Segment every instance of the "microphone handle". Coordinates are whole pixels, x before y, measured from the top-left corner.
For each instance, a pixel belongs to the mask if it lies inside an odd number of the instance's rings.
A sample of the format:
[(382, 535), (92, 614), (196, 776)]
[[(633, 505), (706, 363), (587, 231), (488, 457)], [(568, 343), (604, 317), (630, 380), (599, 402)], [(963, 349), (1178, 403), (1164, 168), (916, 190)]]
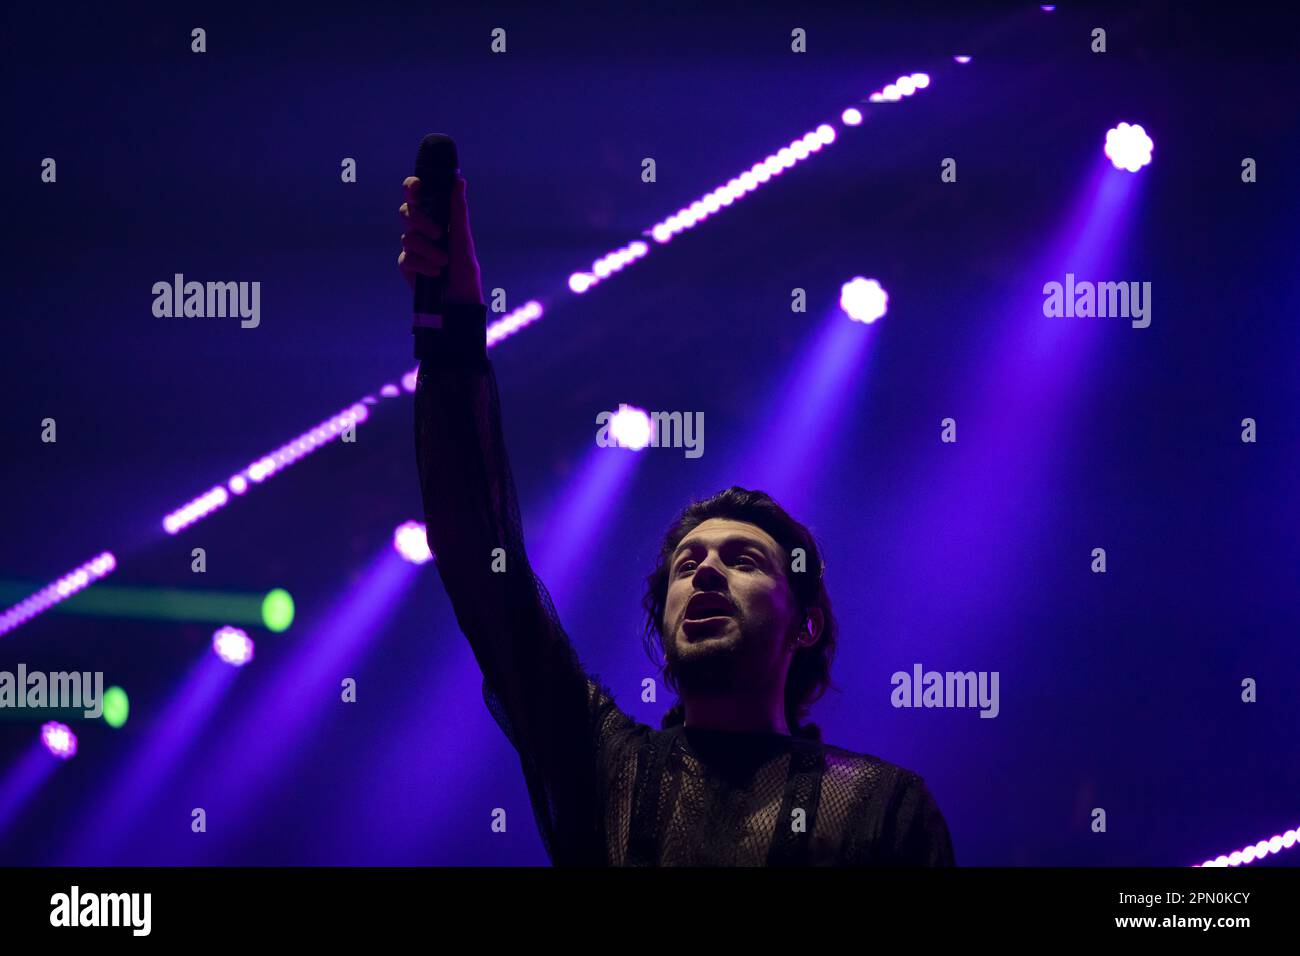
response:
[[(445, 254), (450, 253), (448, 230), (450, 218), (451, 191), (460, 173), (453, 144), (444, 137), (437, 137), (441, 148), (431, 149), (424, 144), (417, 154), (415, 175), (420, 179), (418, 206), (440, 229), (440, 236), (433, 244)], [(450, 272), (450, 263), (437, 276), (415, 275), (413, 318), (414, 354), (417, 359), (422, 358), (431, 338), (429, 330), (442, 328), (444, 323), (444, 303)]]

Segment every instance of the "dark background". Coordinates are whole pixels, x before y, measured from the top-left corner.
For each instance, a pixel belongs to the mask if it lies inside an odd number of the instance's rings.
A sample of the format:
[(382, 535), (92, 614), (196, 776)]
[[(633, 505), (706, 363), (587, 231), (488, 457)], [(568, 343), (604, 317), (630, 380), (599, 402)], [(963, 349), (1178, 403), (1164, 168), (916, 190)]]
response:
[[(175, 538), (161, 533), (161, 516), (410, 368), (409, 291), (396, 271), (402, 186), (423, 133), (445, 131), (458, 140), (485, 288), (546, 305), (545, 319), (493, 350), (531, 554), (570, 552), (546, 577), (581, 657), (637, 719), (655, 724), (672, 699), (641, 703), (640, 587), (663, 528), (689, 497), (762, 481), (781, 458), (798, 479), (767, 487), (820, 536), (842, 631), (834, 692), (813, 710), (829, 741), (921, 772), (949, 820), (959, 864), (1190, 865), (1300, 825), (1297, 485), (1296, 30), (1275, 4), (1106, 6), (765, 4), (465, 7), (12, 6), (5, 11), (7, 272), (0, 426), (0, 578), (40, 586), (108, 548), (120, 561), (108, 584), (293, 593), (299, 617), (283, 635), (252, 628), (258, 655), (155, 761), (171, 698), (204, 663), (213, 625), (47, 614), (0, 639), (0, 669), (99, 670), (130, 693), (133, 714), (123, 730), (76, 721), (81, 747), (0, 830), (2, 863), (435, 864), (545, 863), (516, 757), (482, 705), (476, 668), (432, 567), (389, 566), (392, 528), (419, 515), (409, 395), (377, 404), (352, 445), (332, 443)], [(1056, 320), (1047, 354), (1018, 350), (1043, 329), (1041, 284), (1063, 280), (1073, 218), (1099, 168), (1104, 132), (1120, 120), (1144, 124), (1156, 149), (1098, 246), (1104, 267), (1082, 278), (1153, 282), (1152, 327), (1105, 319)], [(560, 530), (592, 461), (595, 414), (620, 404), (706, 413), (705, 456), (647, 449), (580, 538)], [(840, 140), (582, 297), (567, 292), (566, 277), (824, 121)], [(843, 281), (876, 276), (892, 298), (830, 402), (833, 428), (792, 451), (780, 418), (799, 406)], [(938, 670), (999, 671), (1002, 714), (891, 708), (889, 676), (918, 662)], [(261, 281), (261, 327), (241, 330), (237, 319), (154, 318), (151, 287), (179, 272), (199, 281)], [(845, 131), (837, 115), (899, 74), (931, 72), (931, 88)], [(0, 721), (0, 788), (33, 745), (38, 722)], [(959, 443), (939, 444), (939, 419), (957, 418)], [(208, 574), (190, 574), (190, 548), (207, 549)], [(338, 702), (341, 678), (358, 680), (358, 703)], [(939, 182), (940, 159), (958, 159), (958, 183)], [(206, 28), (208, 53), (189, 53), (191, 27)], [(1088, 51), (1093, 26), (1107, 28), (1108, 53)], [(808, 30), (809, 53), (789, 52), (794, 26)], [(359, 182), (339, 182), (342, 157), (357, 159)], [(808, 290), (808, 313), (790, 313), (791, 288)], [(190, 833), (190, 810), (207, 808), (208, 833)], [(508, 30), (508, 53), (488, 52), (495, 26)], [(58, 160), (58, 185), (39, 181), (44, 157)], [(1259, 421), (1258, 444), (1239, 441), (1245, 416)], [(1244, 156), (1258, 160), (1259, 183), (1240, 182)], [(1091, 808), (1107, 809), (1107, 833), (1089, 831)], [(1088, 570), (1096, 546), (1108, 550), (1108, 574)], [(40, 443), (44, 417), (57, 419), (58, 443)], [(1240, 702), (1244, 677), (1259, 682), (1258, 703)], [(495, 807), (508, 811), (509, 832), (489, 832)], [(643, 157), (656, 158), (658, 182), (640, 182)]]

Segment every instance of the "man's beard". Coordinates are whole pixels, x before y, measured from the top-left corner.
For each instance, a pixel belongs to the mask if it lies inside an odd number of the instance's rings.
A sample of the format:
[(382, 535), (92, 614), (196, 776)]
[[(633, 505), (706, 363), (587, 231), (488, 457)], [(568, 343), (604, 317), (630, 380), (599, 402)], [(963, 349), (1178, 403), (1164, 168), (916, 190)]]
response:
[[(665, 651), (665, 659), (672, 682), (679, 695), (717, 696), (735, 693), (740, 690), (751, 689), (753, 682), (762, 678), (755, 669), (763, 667), (753, 659), (764, 652), (759, 645), (765, 636), (753, 634), (745, 618), (737, 611), (734, 619), (735, 633), (724, 639), (713, 637), (692, 641), (681, 632), (680, 621), (673, 640)], [(794, 620), (784, 639), (788, 642), (797, 635), (799, 620)], [(679, 640), (687, 645), (684, 654)]]
[(752, 635), (748, 635), (744, 619), (737, 613), (733, 624), (727, 625), (728, 630), (734, 627), (734, 633), (726, 638), (709, 637), (692, 641), (683, 634), (679, 623), (671, 648), (665, 656), (673, 682), (679, 694), (710, 696), (734, 692), (742, 682), (744, 662)]

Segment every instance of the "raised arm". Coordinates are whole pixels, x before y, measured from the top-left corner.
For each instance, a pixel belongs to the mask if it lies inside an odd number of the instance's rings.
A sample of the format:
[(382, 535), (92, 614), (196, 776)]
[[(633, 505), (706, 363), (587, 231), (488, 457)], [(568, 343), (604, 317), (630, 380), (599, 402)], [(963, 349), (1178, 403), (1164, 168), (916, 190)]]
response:
[(400, 209), (407, 228), (398, 267), (412, 280), (415, 272), (432, 275), (449, 268), (443, 329), (431, 330), (423, 343), (415, 397), (416, 452), (429, 545), (461, 630), (467, 637), (484, 677), (484, 697), (493, 716), (518, 752), (543, 840), (554, 863), (600, 864), (600, 805), (597, 757), (602, 739), (622, 716), (607, 693), (586, 676), (542, 584), (527, 561), (514, 485), (504, 445), (496, 377), (486, 352), (486, 317), (462, 181), (456, 181), (449, 231), (450, 260), (432, 244), (439, 228), (423, 218), (416, 201), (419, 180), (406, 181), (407, 201)]

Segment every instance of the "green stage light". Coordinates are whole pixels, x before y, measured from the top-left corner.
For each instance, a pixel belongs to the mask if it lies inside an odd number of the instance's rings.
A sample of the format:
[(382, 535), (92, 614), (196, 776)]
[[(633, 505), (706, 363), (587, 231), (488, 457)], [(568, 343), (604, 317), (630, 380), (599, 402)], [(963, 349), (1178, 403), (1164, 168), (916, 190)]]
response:
[(119, 686), (112, 686), (104, 692), (102, 707), (102, 715), (106, 724), (113, 728), (120, 728), (126, 723), (129, 713), (129, 701), (126, 692)]
[(282, 589), (276, 588), (267, 593), (262, 603), (262, 617), (265, 627), (274, 632), (282, 632), (290, 626), (294, 618), (294, 603), (290, 594)]
[[(293, 619), (292, 602), (287, 593), (277, 589), (271, 593), (211, 591), (196, 589), (172, 589), (137, 587), (111, 587), (98, 584), (79, 592), (51, 608), (51, 612), (113, 618), (129, 618), (145, 620), (170, 620), (256, 626), (264, 623), (268, 599), (281, 595), (275, 602), (281, 616), (287, 615), (285, 626)], [(0, 580), (0, 607), (30, 595), (37, 589), (30, 583)]]

